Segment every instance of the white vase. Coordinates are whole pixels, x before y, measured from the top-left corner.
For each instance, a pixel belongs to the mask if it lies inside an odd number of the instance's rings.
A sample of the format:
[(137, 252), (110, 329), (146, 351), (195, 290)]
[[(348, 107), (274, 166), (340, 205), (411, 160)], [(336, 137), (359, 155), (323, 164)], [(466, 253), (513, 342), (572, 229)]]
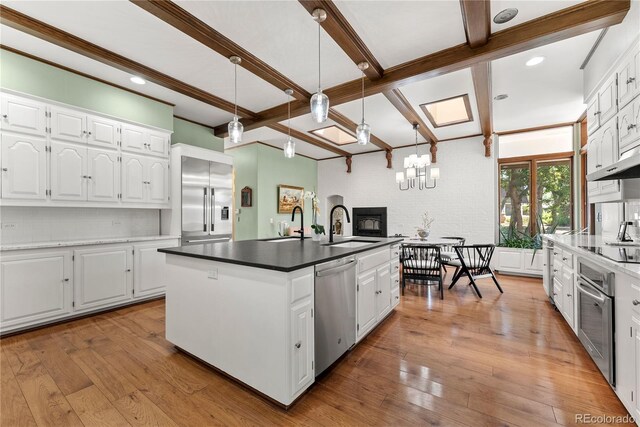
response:
[(417, 232), (421, 240), (426, 240), (431, 232), (429, 230), (419, 229), (418, 229)]
[(312, 240), (315, 241), (321, 241), (322, 237), (322, 235), (320, 234), (313, 233), (312, 236)]

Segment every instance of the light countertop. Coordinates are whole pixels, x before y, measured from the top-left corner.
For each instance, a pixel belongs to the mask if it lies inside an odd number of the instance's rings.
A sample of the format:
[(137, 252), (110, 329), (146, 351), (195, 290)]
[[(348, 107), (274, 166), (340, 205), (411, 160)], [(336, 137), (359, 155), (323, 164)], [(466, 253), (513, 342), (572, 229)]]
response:
[(165, 235), (156, 235), (154, 236), (120, 237), (114, 238), (100, 238), (81, 240), (55, 241), (41, 242), (15, 243), (0, 245), (0, 251), (11, 251), (33, 249), (38, 249), (64, 247), (79, 246), (95, 245), (117, 243), (123, 243), (138, 242), (162, 240), (179, 239), (179, 236)]
[(595, 254), (581, 247), (582, 246), (593, 246), (597, 248), (603, 248), (607, 249), (616, 248), (631, 250), (636, 250), (640, 251), (640, 247), (616, 246), (609, 245), (599, 236), (586, 235), (582, 234), (570, 235), (560, 235), (555, 234), (551, 235), (544, 235), (543, 238), (553, 242), (557, 245), (566, 247), (578, 255), (618, 272), (624, 273), (634, 277), (640, 279), (640, 264), (626, 263), (617, 262), (603, 256)]

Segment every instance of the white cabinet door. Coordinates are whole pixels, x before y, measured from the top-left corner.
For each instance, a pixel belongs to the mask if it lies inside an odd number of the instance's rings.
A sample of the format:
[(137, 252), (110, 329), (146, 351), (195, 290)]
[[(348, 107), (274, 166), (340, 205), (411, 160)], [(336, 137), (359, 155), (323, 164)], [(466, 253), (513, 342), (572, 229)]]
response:
[(640, 52), (636, 51), (624, 59), (624, 61), (618, 70), (617, 74), (618, 78), (618, 97), (619, 107), (621, 108), (628, 104), (638, 93), (640, 88), (640, 84), (638, 81), (638, 68), (640, 60)]
[(147, 151), (151, 154), (160, 156), (164, 157), (168, 156), (169, 138), (168, 134), (157, 132), (149, 132), (148, 136)]
[(563, 313), (563, 304), (564, 300), (563, 295), (563, 288), (562, 284), (555, 275), (554, 277), (553, 296), (553, 300), (558, 310), (562, 313)]
[(574, 298), (573, 273), (569, 269), (565, 268), (563, 270), (563, 275), (562, 300), (563, 298), (562, 307), (562, 313), (566, 320), (568, 322), (572, 329), (574, 329)]
[(51, 196), (52, 200), (87, 200), (87, 176), (86, 163), (87, 149), (83, 146), (56, 141), (52, 141), (51, 146), (51, 159), (50, 163), (51, 171)]
[(82, 311), (128, 301), (132, 298), (132, 246), (119, 246), (117, 247), (76, 250), (74, 252), (75, 259), (74, 268), (74, 291), (75, 311)]
[(391, 287), (390, 264), (386, 263), (376, 269), (376, 285), (377, 289), (376, 294), (377, 295), (376, 302), (376, 311), (378, 320), (385, 316), (391, 309)]
[(145, 201), (146, 191), (146, 165), (147, 159), (141, 156), (127, 155), (123, 155), (121, 163), (122, 177), (121, 185), (122, 189), (122, 202), (136, 202), (141, 203)]
[(636, 317), (632, 317), (634, 337), (635, 357), (635, 389), (633, 395), (633, 400), (635, 412), (634, 416), (636, 420), (640, 420), (640, 316)]
[(88, 188), (87, 199), (91, 201), (118, 202), (118, 195), (120, 191), (120, 166), (117, 153), (115, 151), (92, 148), (87, 149), (87, 177)]
[(598, 129), (600, 124), (599, 119), (599, 109), (598, 98), (597, 93), (588, 104), (587, 109), (587, 132), (589, 135)]
[(2, 94), (0, 98), (0, 113), (1, 117), (0, 124), (0, 129), (4, 131), (9, 131), (41, 136), (45, 136), (46, 132), (46, 105), (36, 101), (6, 94)]
[(46, 200), (47, 168), (45, 145), (45, 140), (26, 136), (12, 136), (4, 134), (1, 136), (2, 168), (2, 198), (41, 200)]
[(305, 389), (308, 384), (314, 380), (314, 370), (312, 366), (314, 358), (314, 322), (312, 316), (312, 300), (308, 299), (291, 307), (291, 364), (290, 368), (291, 372), (292, 390), (292, 396), (301, 390)]
[[(606, 168), (618, 160), (617, 126), (617, 122), (615, 118), (606, 123), (601, 127), (600, 152), (600, 159), (599, 163), (601, 168)], [(619, 180), (606, 180), (604, 181), (600, 181), (600, 194), (606, 194), (618, 192), (620, 188)]]
[(121, 129), (121, 147), (123, 151), (125, 151), (142, 153), (146, 151), (148, 141), (148, 134), (145, 129), (134, 125), (126, 124), (122, 124)]
[(168, 203), (169, 199), (169, 163), (165, 160), (158, 160), (151, 158), (146, 160), (146, 173), (147, 201), (153, 203)]
[(359, 338), (366, 334), (376, 322), (377, 318), (376, 305), (377, 295), (376, 276), (377, 278), (376, 269), (371, 270), (359, 275), (357, 281), (357, 316), (358, 320), (357, 327), (357, 332)]
[(599, 122), (601, 126), (605, 123), (617, 113), (617, 97), (616, 76), (614, 73), (603, 85), (598, 92), (599, 111), (598, 109)]
[[(602, 132), (598, 131), (588, 137), (587, 154), (587, 174), (597, 171), (600, 166), (599, 162), (600, 160), (600, 141)], [(600, 190), (600, 182), (587, 181), (587, 186), (588, 196), (594, 196), (599, 194)]]
[(86, 114), (81, 112), (76, 111), (59, 107), (51, 107), (51, 138), (64, 141), (79, 143), (86, 143)]
[(72, 291), (71, 274), (71, 252), (56, 251), (56, 252), (40, 252), (23, 255), (3, 255), (0, 265), (0, 292), (2, 296), (0, 300), (0, 330), (4, 332), (12, 328), (28, 326), (32, 324), (65, 316), (71, 312)]
[(161, 243), (153, 242), (155, 243), (141, 244), (134, 245), (134, 262), (133, 266), (134, 276), (134, 297), (138, 298), (165, 292), (166, 282), (166, 276), (164, 272), (165, 266), (165, 254), (157, 251), (160, 248), (176, 246), (177, 242), (165, 242)]
[(89, 115), (87, 118), (87, 130), (88, 144), (116, 149), (117, 147), (119, 135), (119, 123), (115, 121), (95, 116)]
[(635, 142), (640, 136), (640, 132), (638, 131), (637, 114), (637, 109), (640, 108), (640, 97), (635, 100), (636, 101), (630, 103), (619, 112), (618, 119), (618, 137), (619, 153), (621, 154), (628, 150), (626, 148), (632, 148)]

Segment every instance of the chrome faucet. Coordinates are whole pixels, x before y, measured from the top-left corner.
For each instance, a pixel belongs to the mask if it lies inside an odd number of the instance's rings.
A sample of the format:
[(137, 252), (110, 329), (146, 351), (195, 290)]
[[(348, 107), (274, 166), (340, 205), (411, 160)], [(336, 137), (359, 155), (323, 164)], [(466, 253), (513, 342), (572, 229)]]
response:
[(304, 222), (303, 209), (298, 205), (297, 205), (293, 208), (292, 212), (292, 216), (291, 221), (293, 222), (295, 219), (295, 214), (296, 210), (300, 210), (300, 219), (301, 217), (300, 229), (299, 231), (295, 231), (293, 232), (300, 233), (301, 239), (301, 241), (304, 241)]
[(338, 204), (332, 208), (330, 212), (330, 216), (329, 220), (330, 220), (329, 242), (333, 242), (333, 236), (334, 232), (333, 225), (333, 214), (336, 209), (339, 208), (343, 209), (346, 215), (346, 219), (349, 224), (350, 222), (350, 218), (349, 213), (347, 209), (344, 205)]

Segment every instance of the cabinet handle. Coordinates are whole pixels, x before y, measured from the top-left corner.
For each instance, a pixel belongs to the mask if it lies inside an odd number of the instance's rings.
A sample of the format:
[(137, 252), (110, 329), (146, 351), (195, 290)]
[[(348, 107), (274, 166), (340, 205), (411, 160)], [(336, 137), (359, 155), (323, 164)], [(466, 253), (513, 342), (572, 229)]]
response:
[(569, 260), (565, 257), (562, 258), (564, 262), (565, 261)]
[(92, 132), (90, 131), (89, 130), (88, 135), (92, 135)]
[(626, 82), (626, 84), (629, 84), (635, 81), (635, 77), (629, 77)]
[(92, 176), (86, 176), (87, 179), (92, 179)]
[(62, 280), (65, 282), (69, 282), (69, 278), (66, 278)]
[(600, 111), (596, 111), (595, 113), (594, 111), (594, 116), (601, 114), (601, 112)]
[(131, 269), (126, 269), (126, 272), (131, 272)]
[(301, 342), (297, 342), (295, 345), (295, 346), (298, 350), (301, 346)]
[(7, 114), (3, 114), (2, 116), (5, 120), (6, 119), (8, 118)]
[(567, 294), (567, 297), (571, 297), (572, 295), (571, 294)]
[(553, 269), (554, 272), (558, 272), (558, 269)]
[(554, 296), (558, 296), (558, 294), (554, 292), (553, 294)]
[(558, 255), (558, 253), (554, 251), (553, 253), (554, 255)]
[(611, 172), (617, 169), (617, 167), (612, 167), (614, 168), (607, 169), (607, 172)]
[(628, 131), (636, 127), (636, 125), (634, 124), (629, 124), (627, 127), (627, 131)]
[(394, 297), (397, 299), (399, 299), (399, 296)]
[(3, 171), (5, 172), (9, 170), (6, 168), (2, 168), (2, 172)]
[(635, 307), (636, 306), (640, 305), (640, 301), (638, 300), (633, 300), (632, 303)]
[(395, 270), (399, 270), (399, 265), (396, 265), (395, 268)]
[(595, 166), (596, 168), (600, 168), (603, 166), (600, 164), (596, 164)]

